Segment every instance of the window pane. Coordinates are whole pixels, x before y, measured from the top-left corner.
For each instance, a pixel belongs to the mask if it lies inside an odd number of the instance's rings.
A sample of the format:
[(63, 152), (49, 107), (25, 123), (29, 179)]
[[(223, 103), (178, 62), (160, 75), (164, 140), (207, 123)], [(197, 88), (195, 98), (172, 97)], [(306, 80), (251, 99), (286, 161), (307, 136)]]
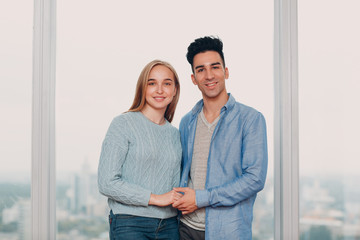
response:
[(19, 0), (17, 1), (2, 1), (0, 4), (0, 27), (1, 31), (0, 44), (0, 107), (1, 111), (0, 126), (0, 208), (0, 239), (7, 239), (11, 240), (20, 239), (30, 239), (31, 235), (30, 231), (31, 227), (30, 190), (31, 185), (30, 181), (31, 161), (31, 108), (32, 76), (32, 42), (33, 4), (31, 1)]
[[(187, 47), (195, 38), (206, 35), (218, 35), (224, 42), (224, 51), (231, 78), (227, 80), (227, 88), (238, 101), (256, 108), (264, 114), (267, 121), (269, 153), (269, 176), (265, 189), (259, 194), (256, 202), (253, 226), (254, 239), (273, 239), (273, 67), (273, 2), (265, 0), (253, 2), (243, 1), (229, 1), (225, 3), (226, 11), (218, 11), (218, 2), (212, 1), (184, 1), (128, 1), (125, 5), (116, 0), (94, 1), (57, 1), (57, 86), (56, 90), (57, 180), (57, 209), (58, 239), (108, 239), (108, 226), (107, 219), (108, 211), (106, 199), (97, 192), (96, 173), (102, 142), (112, 118), (129, 109), (133, 99), (136, 82), (142, 68), (153, 59), (162, 59), (170, 62), (178, 72), (181, 84), (181, 94), (173, 125), (178, 127), (181, 117), (190, 110), (201, 97), (200, 91), (191, 82), (191, 69), (185, 58)], [(208, 20), (210, 16), (216, 16), (216, 21)]]
[(359, 145), (360, 127), (360, 116), (359, 111), (360, 93), (360, 35), (358, 30), (360, 19), (358, 12), (360, 8), (360, 2), (356, 0), (334, 1), (318, 0), (320, 1), (299, 1), (299, 55), (300, 137), (300, 239), (360, 239), (360, 189), (357, 184), (360, 180), (360, 165), (359, 161), (360, 151)]

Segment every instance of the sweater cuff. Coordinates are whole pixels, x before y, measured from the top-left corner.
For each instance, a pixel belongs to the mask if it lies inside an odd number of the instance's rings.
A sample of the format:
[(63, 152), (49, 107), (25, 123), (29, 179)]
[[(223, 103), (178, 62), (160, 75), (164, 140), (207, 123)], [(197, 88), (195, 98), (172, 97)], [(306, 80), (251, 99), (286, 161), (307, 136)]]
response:
[(198, 208), (202, 208), (206, 207), (210, 205), (209, 201), (210, 193), (206, 190), (198, 190), (194, 191), (196, 192), (196, 204)]
[(149, 206), (150, 196), (151, 196), (151, 192), (150, 190), (146, 190), (142, 193), (144, 202), (143, 201), (143, 206)]

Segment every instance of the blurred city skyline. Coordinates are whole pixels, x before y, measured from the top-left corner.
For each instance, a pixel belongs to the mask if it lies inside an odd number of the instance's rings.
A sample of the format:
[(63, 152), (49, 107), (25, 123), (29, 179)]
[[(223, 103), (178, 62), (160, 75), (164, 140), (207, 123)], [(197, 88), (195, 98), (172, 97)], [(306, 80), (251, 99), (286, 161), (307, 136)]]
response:
[[(300, 201), (300, 240), (331, 239), (353, 240), (360, 238), (360, 189), (352, 183), (360, 180), (358, 175), (356, 179), (351, 177), (343, 178), (337, 176), (321, 177), (304, 177), (299, 185)], [(100, 194), (94, 186), (97, 180), (96, 174), (89, 171), (89, 164), (83, 163), (81, 171), (70, 173), (61, 182), (57, 182), (56, 214), (57, 222), (57, 240), (83, 239), (99, 240), (108, 238), (108, 225), (107, 221), (108, 209), (106, 198)], [(0, 205), (0, 228), (7, 231), (0, 231), (0, 238), (19, 240), (30, 239), (29, 227), (30, 213), (30, 190), (25, 196), (22, 189), (30, 183), (18, 186), (2, 183), (3, 190), (0, 194), (0, 200), (8, 202), (7, 198), (12, 198), (12, 202), (6, 206)], [(253, 240), (274, 240), (274, 217), (273, 178), (269, 177), (266, 186), (258, 195), (254, 208), (253, 235)], [(6, 191), (11, 192), (10, 196)]]

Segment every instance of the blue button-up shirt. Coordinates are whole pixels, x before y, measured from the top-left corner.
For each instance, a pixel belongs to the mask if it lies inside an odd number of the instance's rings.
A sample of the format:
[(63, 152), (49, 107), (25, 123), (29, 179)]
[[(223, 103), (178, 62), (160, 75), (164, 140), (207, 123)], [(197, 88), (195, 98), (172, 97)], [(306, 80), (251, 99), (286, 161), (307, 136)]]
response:
[[(199, 208), (206, 208), (206, 220), (205, 235), (208, 240), (231, 239), (252, 240), (252, 232), (253, 206), (258, 191), (263, 189), (265, 182), (267, 170), (267, 144), (265, 119), (261, 113), (252, 108), (236, 102), (233, 96), (229, 93), (229, 98), (226, 104), (222, 107), (219, 120), (212, 136), (208, 157), (206, 182), (204, 190), (196, 190), (196, 203)], [(180, 123), (180, 130), (183, 153), (182, 158), (182, 173), (180, 187), (187, 187), (192, 159), (195, 135), (196, 130), (197, 118), (203, 106), (203, 100), (200, 100), (190, 112), (183, 117)]]

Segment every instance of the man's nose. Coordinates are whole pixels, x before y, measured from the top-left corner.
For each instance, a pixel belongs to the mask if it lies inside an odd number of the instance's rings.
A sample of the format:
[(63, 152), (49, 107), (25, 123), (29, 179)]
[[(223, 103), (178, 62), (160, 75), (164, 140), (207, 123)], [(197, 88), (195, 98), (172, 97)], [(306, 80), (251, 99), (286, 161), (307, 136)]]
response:
[(209, 70), (207, 70), (206, 73), (206, 79), (213, 79), (214, 77), (214, 75), (211, 69)]

